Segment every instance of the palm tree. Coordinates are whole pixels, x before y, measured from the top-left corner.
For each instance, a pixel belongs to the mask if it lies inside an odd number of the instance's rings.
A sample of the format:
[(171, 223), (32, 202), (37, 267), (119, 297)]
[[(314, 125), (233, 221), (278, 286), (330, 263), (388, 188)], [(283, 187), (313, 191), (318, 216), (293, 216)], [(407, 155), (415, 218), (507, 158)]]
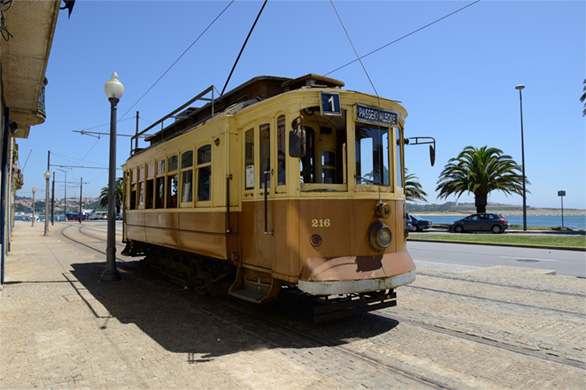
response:
[(414, 174), (407, 174), (408, 170), (405, 169), (405, 195), (407, 201), (420, 201), (427, 202), (427, 199), (424, 197), (428, 194), (422, 190), (422, 186), (419, 182), (419, 178)]
[[(522, 189), (523, 177), (521, 173), (521, 167), (508, 155), (504, 155), (502, 150), (485, 146), (478, 149), (469, 145), (455, 158), (450, 159), (440, 175), (436, 191), (439, 191), (439, 200), (455, 194), (458, 198), (465, 192), (474, 194), (477, 213), (486, 212), (488, 194), (494, 190), (502, 191), (507, 195), (515, 193), (522, 195)], [(530, 182), (526, 180), (527, 185)]]
[[(116, 178), (116, 194), (115, 192), (116, 199), (116, 213), (120, 213), (122, 203), (123, 193), (123, 189), (122, 178)], [(101, 207), (108, 207), (108, 200), (109, 190), (108, 186), (102, 188), (100, 193), (99, 200)]]

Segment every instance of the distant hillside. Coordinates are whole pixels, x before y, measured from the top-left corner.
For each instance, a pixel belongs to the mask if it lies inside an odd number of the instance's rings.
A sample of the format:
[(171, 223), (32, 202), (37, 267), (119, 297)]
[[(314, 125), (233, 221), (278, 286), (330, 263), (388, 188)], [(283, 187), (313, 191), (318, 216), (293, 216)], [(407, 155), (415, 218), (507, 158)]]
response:
[[(442, 204), (416, 204), (407, 202), (406, 207), (407, 212), (415, 214), (472, 214), (476, 212), (475, 204), (471, 203), (461, 203), (449, 202)], [(493, 203), (487, 204), (487, 212), (500, 213), (508, 215), (521, 215), (523, 211), (522, 206)], [(531, 215), (556, 215), (560, 214), (560, 208), (538, 208), (527, 206), (527, 213)], [(564, 209), (564, 214), (571, 215), (586, 215), (586, 210), (572, 209)]]

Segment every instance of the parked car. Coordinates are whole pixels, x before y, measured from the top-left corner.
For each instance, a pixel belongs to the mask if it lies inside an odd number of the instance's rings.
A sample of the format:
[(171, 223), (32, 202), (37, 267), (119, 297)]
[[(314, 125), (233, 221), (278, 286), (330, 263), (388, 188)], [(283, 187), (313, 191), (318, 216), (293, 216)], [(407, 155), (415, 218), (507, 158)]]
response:
[(103, 220), (107, 219), (107, 213), (105, 212), (95, 212), (89, 216), (89, 220)]
[(409, 214), (409, 218), (412, 226), (412, 231), (415, 231), (420, 232), (425, 229), (431, 228), (432, 227), (432, 223), (430, 220), (426, 220), (411, 214)]
[(449, 231), (457, 233), (461, 233), (467, 231), (491, 231), (496, 234), (504, 232), (509, 226), (508, 222), (501, 214), (491, 213), (477, 213), (479, 214), (474, 214), (453, 222), (448, 228)]

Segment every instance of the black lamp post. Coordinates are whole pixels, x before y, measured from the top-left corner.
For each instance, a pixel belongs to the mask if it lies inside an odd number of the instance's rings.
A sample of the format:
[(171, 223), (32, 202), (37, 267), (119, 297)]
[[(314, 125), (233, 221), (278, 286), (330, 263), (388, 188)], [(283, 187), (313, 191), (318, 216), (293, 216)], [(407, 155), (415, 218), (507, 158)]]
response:
[(520, 84), (515, 87), (518, 91), (519, 89), (520, 103), (521, 130), (521, 140), (522, 162), (522, 172), (523, 180), (522, 184), (523, 198), (523, 230), (527, 232), (527, 224), (526, 201), (526, 180), (525, 171), (524, 148), (524, 142), (523, 125), (522, 102), (522, 90), (526, 86)]
[(105, 92), (111, 104), (110, 139), (109, 171), (108, 194), (107, 238), (107, 246), (106, 250), (107, 254), (106, 262), (106, 266), (101, 276), (101, 281), (107, 282), (118, 281), (122, 278), (116, 267), (115, 228), (116, 198), (116, 181), (115, 177), (116, 173), (116, 131), (117, 105), (124, 92), (124, 86), (118, 79), (118, 75), (114, 72), (111, 79), (105, 85)]
[(35, 194), (36, 190), (33, 186), (32, 191), (32, 222), (31, 226), (34, 227), (35, 217)]
[(44, 236), (48, 236), (49, 226), (49, 180), (51, 175), (48, 169), (44, 174), (44, 175), (46, 182), (46, 186), (45, 207), (45, 215)]

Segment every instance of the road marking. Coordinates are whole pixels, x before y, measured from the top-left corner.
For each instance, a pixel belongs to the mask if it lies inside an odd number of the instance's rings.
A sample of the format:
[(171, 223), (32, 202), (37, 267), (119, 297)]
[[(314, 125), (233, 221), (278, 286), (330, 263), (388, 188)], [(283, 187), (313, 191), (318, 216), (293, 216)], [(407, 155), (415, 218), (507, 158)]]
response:
[(498, 256), (501, 258), (505, 258), (519, 260), (532, 260), (550, 262), (558, 262), (558, 260), (553, 259), (537, 258), (533, 257), (513, 256)]

